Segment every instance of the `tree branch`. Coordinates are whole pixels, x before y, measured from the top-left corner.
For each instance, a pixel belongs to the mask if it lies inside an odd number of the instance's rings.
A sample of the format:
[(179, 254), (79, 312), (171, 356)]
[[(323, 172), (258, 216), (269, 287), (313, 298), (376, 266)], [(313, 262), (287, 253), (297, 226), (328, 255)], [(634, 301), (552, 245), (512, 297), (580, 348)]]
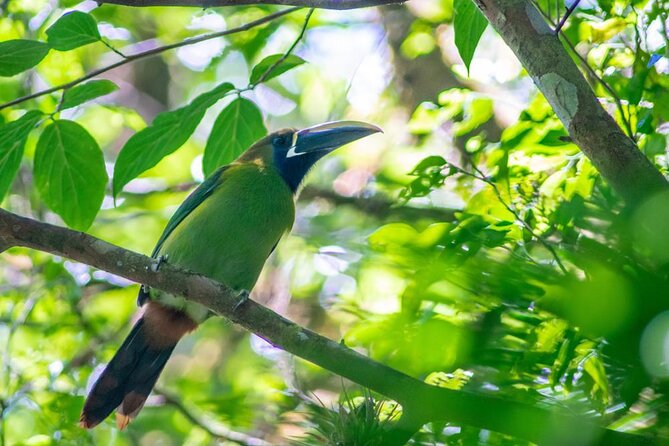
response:
[(669, 188), (667, 181), (602, 107), (585, 79), (555, 34), (532, 3), (527, 0), (474, 0), (479, 8), (517, 57), (564, 125), (571, 137), (615, 191), (623, 197), (629, 205), (636, 205), (656, 192)]
[(256, 5), (260, 4), (290, 6), (308, 7), (322, 9), (344, 10), (393, 4), (401, 4), (407, 0), (99, 0), (98, 4), (112, 4), (136, 7), (165, 6), (186, 6), (203, 8), (233, 6)]
[(185, 39), (185, 40), (168, 45), (162, 46), (131, 55), (124, 56), (124, 59), (93, 71), (81, 77), (66, 83), (46, 89), (0, 104), (0, 110), (39, 97), (62, 90), (66, 90), (85, 81), (129, 63), (157, 55), (170, 50), (237, 33), (243, 32), (253, 28), (270, 22), (300, 9), (298, 6), (273, 13), (254, 21), (245, 24), (238, 27)]
[(244, 433), (233, 431), (221, 424), (209, 419), (205, 416), (197, 413), (188, 407), (175, 395), (161, 388), (154, 388), (154, 393), (161, 396), (165, 403), (174, 407), (194, 425), (203, 429), (213, 437), (246, 446), (271, 446), (271, 444), (259, 438), (254, 437)]
[(392, 220), (415, 221), (426, 219), (430, 220), (447, 222), (454, 221), (456, 217), (455, 214), (462, 210), (437, 207), (421, 207), (405, 205), (401, 206), (394, 206), (394, 203), (377, 195), (369, 197), (351, 197), (341, 195), (332, 190), (320, 188), (313, 186), (306, 186), (299, 195), (299, 201), (323, 200), (331, 203), (337, 206), (349, 206), (359, 211), (382, 220), (388, 219)]
[[(642, 436), (605, 429), (575, 416), (530, 405), (506, 400), (499, 397), (452, 390), (430, 385), (370, 359), (344, 345), (325, 338), (286, 319), (258, 303), (249, 301), (235, 310), (238, 300), (237, 293), (224, 285), (202, 276), (182, 270), (168, 263), (162, 265), (158, 271), (154, 271), (155, 259), (126, 250), (84, 233), (36, 221), (0, 209), (0, 248), (19, 246), (38, 250), (74, 260), (126, 278), (176, 295), (180, 295), (206, 306), (216, 313), (256, 334), (271, 344), (398, 402), (402, 405), (403, 415), (396, 426), (409, 426), (413, 429), (429, 421), (440, 420), (497, 431), (538, 443), (558, 438), (568, 444), (632, 445), (653, 444), (653, 440)], [(412, 432), (404, 432), (407, 438)]]

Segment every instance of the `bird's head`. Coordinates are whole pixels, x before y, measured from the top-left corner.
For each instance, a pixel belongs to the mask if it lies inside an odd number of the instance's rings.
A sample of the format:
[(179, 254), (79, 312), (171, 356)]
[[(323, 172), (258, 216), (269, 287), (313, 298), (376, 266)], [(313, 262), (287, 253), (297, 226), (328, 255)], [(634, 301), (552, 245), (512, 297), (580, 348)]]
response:
[(271, 134), (256, 143), (241, 157), (239, 161), (249, 161), (261, 159), (266, 163), (270, 163), (277, 168), (286, 182), (293, 192), (297, 190), (301, 182), (312, 166), (321, 158), (339, 147), (372, 134), (383, 131), (378, 127), (367, 123), (352, 121), (337, 121), (320, 124), (300, 130), (292, 129), (282, 129)]

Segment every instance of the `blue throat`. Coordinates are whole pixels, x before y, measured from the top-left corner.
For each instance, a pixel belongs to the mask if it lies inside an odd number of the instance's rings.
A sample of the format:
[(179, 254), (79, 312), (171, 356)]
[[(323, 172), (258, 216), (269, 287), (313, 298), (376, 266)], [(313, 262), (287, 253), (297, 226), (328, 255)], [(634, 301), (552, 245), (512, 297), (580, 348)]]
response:
[(274, 164), (278, 169), (283, 179), (290, 188), (293, 193), (296, 193), (305, 176), (318, 160), (327, 154), (327, 151), (322, 151), (306, 153), (295, 157), (287, 158), (281, 154), (277, 154), (275, 150), (274, 157)]

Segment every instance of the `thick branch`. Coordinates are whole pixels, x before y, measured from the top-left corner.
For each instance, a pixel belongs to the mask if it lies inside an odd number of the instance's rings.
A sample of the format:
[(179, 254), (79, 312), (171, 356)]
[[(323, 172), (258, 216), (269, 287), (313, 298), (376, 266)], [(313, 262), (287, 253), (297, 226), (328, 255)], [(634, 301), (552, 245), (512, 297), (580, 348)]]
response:
[(441, 420), (493, 430), (538, 443), (623, 445), (652, 444), (652, 440), (645, 437), (604, 429), (577, 417), (499, 398), (432, 386), (372, 360), (341, 344), (323, 337), (288, 320), (259, 304), (249, 301), (235, 310), (238, 300), (237, 293), (226, 286), (199, 275), (187, 272), (167, 263), (156, 272), (153, 267), (155, 260), (110, 244), (87, 234), (21, 217), (0, 209), (0, 248), (23, 246), (68, 258), (170, 293), (183, 296), (206, 306), (219, 314), (253, 332), (274, 345), (400, 403), (403, 408), (403, 415), (398, 426), (408, 426), (410, 431), (428, 421)]
[(187, 6), (203, 8), (214, 7), (237, 6), (265, 4), (270, 5), (295, 6), (323, 9), (344, 10), (392, 4), (400, 4), (407, 0), (99, 0), (98, 4), (112, 4), (136, 7), (163, 6)]
[(406, 205), (402, 206), (393, 206), (394, 203), (379, 196), (363, 197), (349, 197), (341, 195), (331, 190), (319, 188), (312, 186), (306, 186), (299, 196), (300, 201), (323, 200), (331, 203), (337, 206), (350, 206), (362, 212), (379, 219), (386, 220), (416, 221), (424, 219), (438, 221), (451, 221), (455, 220), (455, 214), (461, 210), (436, 207), (419, 207)]
[(507, 44), (512, 49), (539, 89), (544, 95), (569, 133), (572, 139), (592, 162), (606, 180), (630, 205), (634, 205), (658, 191), (667, 189), (668, 183), (630, 138), (626, 136), (612, 118), (601, 106), (587, 82), (555, 34), (532, 3), (528, 0), (474, 0), (480, 9)]

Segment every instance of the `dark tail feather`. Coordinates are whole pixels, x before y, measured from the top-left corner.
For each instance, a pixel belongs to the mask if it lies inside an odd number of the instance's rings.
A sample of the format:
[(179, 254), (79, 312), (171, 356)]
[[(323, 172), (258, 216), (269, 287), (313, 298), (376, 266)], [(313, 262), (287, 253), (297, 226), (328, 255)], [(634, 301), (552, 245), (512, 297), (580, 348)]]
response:
[(99, 424), (118, 407), (117, 422), (118, 428), (123, 429), (134, 418), (143, 406), (178, 341), (178, 337), (172, 342), (161, 342), (158, 347), (152, 346), (147, 327), (146, 315), (138, 321), (113, 358), (99, 377), (87, 397), (80, 419), (80, 425), (85, 428), (91, 428)]

